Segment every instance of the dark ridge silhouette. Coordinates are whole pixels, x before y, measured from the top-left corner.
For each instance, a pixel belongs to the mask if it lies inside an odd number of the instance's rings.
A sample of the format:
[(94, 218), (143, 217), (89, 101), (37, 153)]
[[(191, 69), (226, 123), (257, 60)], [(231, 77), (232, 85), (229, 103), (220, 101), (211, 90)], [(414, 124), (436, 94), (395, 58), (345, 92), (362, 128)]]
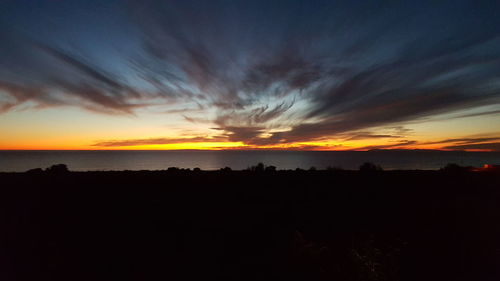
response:
[(158, 171), (70, 172), (65, 165), (56, 165), (44, 170), (36, 169), (23, 173), (0, 173), (0, 280), (75, 280), (369, 280), (496, 280), (499, 275), (500, 223), (500, 173), (492, 169), (483, 169), (478, 172), (449, 165), (440, 171), (380, 171), (375, 164), (366, 165), (371, 172), (335, 169), (321, 170), (281, 170), (260, 163), (247, 170), (235, 171), (227, 167), (217, 171), (208, 171), (173, 168)]

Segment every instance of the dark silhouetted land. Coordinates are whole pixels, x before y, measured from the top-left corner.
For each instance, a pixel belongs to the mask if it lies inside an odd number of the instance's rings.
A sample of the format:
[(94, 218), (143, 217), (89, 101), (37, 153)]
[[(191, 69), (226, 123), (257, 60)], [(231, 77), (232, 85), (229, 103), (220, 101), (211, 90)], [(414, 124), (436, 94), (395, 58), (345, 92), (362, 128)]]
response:
[(35, 170), (28, 173), (0, 173), (0, 280), (242, 280), (498, 280), (500, 273), (500, 172), (470, 172), (460, 168), (443, 171), (380, 171), (376, 166), (362, 171), (316, 170), (281, 171), (271, 168), (257, 166), (248, 171), (233, 171), (229, 168), (219, 171), (181, 170), (126, 172), (67, 172), (64, 166), (56, 166), (47, 171)]

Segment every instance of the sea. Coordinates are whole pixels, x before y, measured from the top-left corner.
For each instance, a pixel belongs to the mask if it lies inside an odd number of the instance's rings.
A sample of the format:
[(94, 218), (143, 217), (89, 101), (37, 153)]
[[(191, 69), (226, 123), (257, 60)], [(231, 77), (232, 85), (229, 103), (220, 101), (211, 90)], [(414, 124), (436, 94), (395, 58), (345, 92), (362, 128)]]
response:
[(453, 151), (403, 150), (347, 151), (216, 151), (150, 151), (46, 151), (14, 151), (0, 151), (0, 172), (22, 172), (36, 168), (46, 168), (56, 164), (66, 164), (71, 171), (101, 171), (124, 170), (164, 170), (170, 167), (187, 168), (199, 168), (203, 170), (215, 170), (226, 167), (230, 167), (234, 170), (242, 170), (260, 163), (274, 166), (278, 169), (308, 169), (312, 167), (319, 169), (325, 169), (329, 167), (350, 170), (357, 170), (362, 163), (371, 162), (380, 166), (385, 170), (436, 170), (445, 166), (449, 163), (454, 163), (459, 165), (479, 167), (485, 164), (500, 164), (500, 152), (475, 152)]

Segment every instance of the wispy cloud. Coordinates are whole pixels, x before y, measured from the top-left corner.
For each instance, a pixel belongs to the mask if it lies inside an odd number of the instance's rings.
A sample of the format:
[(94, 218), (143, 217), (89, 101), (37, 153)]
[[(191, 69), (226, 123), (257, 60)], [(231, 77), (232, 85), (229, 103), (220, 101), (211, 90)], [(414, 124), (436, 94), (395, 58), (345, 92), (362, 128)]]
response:
[(382, 134), (376, 134), (368, 132), (357, 132), (359, 133), (354, 133), (350, 136), (345, 139), (347, 141), (356, 140), (375, 139), (394, 138), (399, 138), (403, 137), (398, 135)]
[(475, 113), (463, 114), (451, 117), (452, 118), (461, 118), (476, 117), (490, 115), (496, 115), (500, 114), (500, 110), (493, 110), (489, 111)]
[(446, 149), (463, 150), (482, 150), (495, 151), (500, 152), (500, 142), (492, 142), (488, 143), (477, 143), (471, 144), (455, 145), (447, 146), (443, 147)]
[(119, 140), (114, 140), (100, 141), (93, 144), (91, 146), (100, 147), (122, 147), (133, 146), (156, 145), (178, 144), (181, 143), (189, 143), (212, 142), (223, 142), (228, 140), (224, 137), (194, 137), (172, 138), (159, 138), (141, 139)]
[(471, 144), (475, 144), (484, 142), (500, 140), (500, 136), (495, 136), (497, 137), (474, 137), (458, 138), (439, 140), (440, 141), (427, 142), (424, 144), (441, 144), (450, 143)]
[[(80, 107), (96, 112), (111, 114), (134, 114), (135, 109), (151, 105), (135, 101), (146, 97), (131, 87), (120, 81), (120, 79), (77, 57), (63, 50), (23, 40), (24, 46), (23, 50), (29, 51), (31, 56), (37, 56), (31, 64), (18, 66), (24, 75), (15, 75), (8, 81), (0, 75), (0, 87), (4, 96), (12, 101), (8, 104), (6, 101), (3, 105), (10, 104), (10, 109), (29, 101), (33, 102), (39, 107), (44, 107), (68, 105)], [(24, 53), (14, 54), (21, 57)]]
[(355, 150), (367, 150), (386, 149), (394, 149), (407, 148), (413, 145), (417, 144), (417, 141), (409, 140), (405, 140), (400, 142), (390, 144), (382, 145), (375, 145), (358, 148)]
[[(352, 140), (394, 138), (408, 138), (407, 132), (375, 132), (373, 128), (392, 127), (398, 124), (453, 112), (464, 118), (499, 113), (497, 110), (467, 114), (459, 111), (486, 105), (500, 104), (500, 20), (491, 6), (469, 1), (439, 2), (406, 1), (380, 4), (370, 3), (291, 1), (143, 1), (109, 9), (118, 24), (107, 26), (89, 22), (85, 26), (89, 33), (127, 34), (116, 39), (88, 39), (83, 31), (74, 43), (70, 32), (62, 30), (44, 30), (44, 36), (32, 36), (37, 29), (20, 14), (11, 25), (25, 28), (0, 30), (0, 39), (9, 43), (0, 49), (0, 95), (0, 114), (31, 101), (38, 107), (55, 106), (74, 106), (105, 114), (132, 114), (161, 105), (163, 113), (182, 115), (184, 122), (211, 123), (228, 140), (253, 145), (285, 144), (329, 138)], [(122, 50), (109, 51), (106, 44), (120, 40)], [(67, 17), (56, 26), (76, 26), (78, 22)], [(98, 20), (106, 17), (101, 11), (89, 10)], [(411, 140), (390, 146), (410, 145)]]

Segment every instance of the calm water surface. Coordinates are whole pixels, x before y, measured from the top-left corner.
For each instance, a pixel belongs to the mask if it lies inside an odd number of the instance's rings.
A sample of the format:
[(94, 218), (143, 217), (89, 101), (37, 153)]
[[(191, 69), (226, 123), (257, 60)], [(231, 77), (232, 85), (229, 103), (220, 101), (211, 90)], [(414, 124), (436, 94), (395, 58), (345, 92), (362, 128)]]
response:
[(356, 169), (364, 162), (373, 162), (388, 170), (395, 169), (438, 169), (449, 163), (455, 163), (466, 166), (481, 166), (486, 163), (491, 164), (500, 164), (500, 152), (488, 152), (398, 151), (338, 152), (310, 151), (0, 151), (0, 171), (24, 171), (35, 168), (45, 168), (57, 163), (65, 163), (72, 171), (105, 170), (161, 170), (169, 167), (192, 168), (198, 167), (204, 170), (213, 170), (228, 166), (237, 170), (244, 169), (259, 162), (269, 165), (273, 165), (281, 169), (309, 168), (313, 166), (319, 169), (323, 169), (329, 166), (340, 167), (347, 169)]

